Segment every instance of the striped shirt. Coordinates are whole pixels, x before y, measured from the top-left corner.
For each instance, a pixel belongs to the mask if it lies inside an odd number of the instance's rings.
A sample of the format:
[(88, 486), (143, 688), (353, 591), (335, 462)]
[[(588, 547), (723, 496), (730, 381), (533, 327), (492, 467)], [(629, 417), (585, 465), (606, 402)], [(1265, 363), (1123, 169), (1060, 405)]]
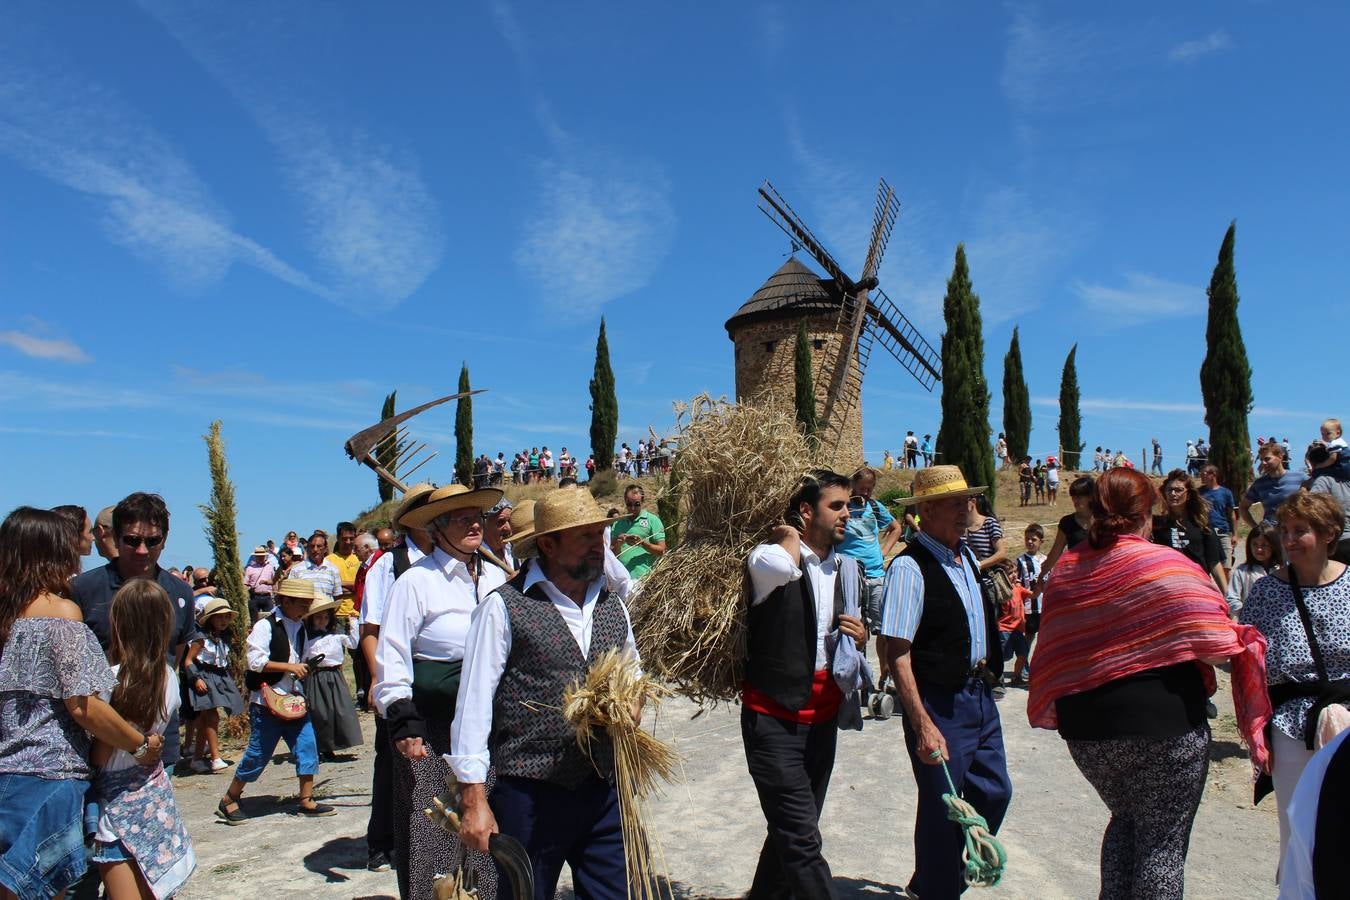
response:
[[(887, 570), (884, 587), (882, 634), (912, 642), (924, 610), (924, 579), (917, 562), (909, 556), (899, 556)], [(972, 667), (987, 656), (985, 619), (981, 590), (977, 575), (977, 568), (963, 540), (960, 545), (967, 558), (959, 561), (954, 551), (920, 531), (916, 540), (936, 558), (951, 581), (964, 606), (970, 635), (970, 662)]]
[[(286, 578), (307, 580), (315, 583), (319, 590), (326, 594), (328, 599), (336, 599), (342, 594), (342, 585), (341, 574), (335, 565), (327, 560), (317, 565), (307, 558), (292, 566), (287, 574)], [(315, 603), (322, 602), (316, 598)]]

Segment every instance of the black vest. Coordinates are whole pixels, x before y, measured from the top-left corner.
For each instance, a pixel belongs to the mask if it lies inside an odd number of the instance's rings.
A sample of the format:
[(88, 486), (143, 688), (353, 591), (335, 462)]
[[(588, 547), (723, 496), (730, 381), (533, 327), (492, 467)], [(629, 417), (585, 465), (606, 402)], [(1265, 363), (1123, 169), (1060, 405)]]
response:
[[(955, 689), (962, 687), (970, 673), (971, 636), (964, 605), (950, 578), (936, 557), (916, 539), (902, 552), (916, 562), (924, 579), (924, 607), (912, 643), (910, 654), (913, 671), (917, 682)], [(996, 674), (1003, 668), (997, 610), (981, 588), (980, 595), (986, 627), (986, 666)], [(978, 566), (971, 554), (962, 547), (964, 564), (971, 567), (979, 583)]]
[(605, 734), (594, 734), (589, 759), (579, 746), (575, 729), (564, 720), (561, 710), (564, 694), (573, 682), (584, 679), (591, 663), (608, 650), (623, 648), (629, 628), (619, 598), (603, 587), (595, 603), (588, 659), (583, 658), (576, 640), (541, 585), (536, 584), (522, 594), (523, 577), (519, 577), (497, 589), (506, 609), (512, 645), (493, 700), (493, 718), (489, 744), (491, 760), (498, 774), (551, 782), (572, 789), (598, 774), (612, 783), (614, 775), (612, 746)]
[[(269, 617), (272, 633), (269, 648), (269, 660), (273, 662), (286, 662), (290, 661), (291, 645), (278, 613)], [(249, 691), (259, 690), (263, 684), (274, 685), (287, 676), (281, 672), (255, 672), (250, 670), (245, 672), (245, 685)]]
[[(750, 607), (748, 614), (748, 656), (745, 679), (748, 684), (788, 710), (801, 710), (809, 699), (814, 678), (817, 635), (817, 620), (815, 600), (809, 577), (803, 564), (802, 576), (773, 591), (761, 602)], [(836, 573), (832, 624), (844, 610), (843, 577)], [(852, 557), (837, 555), (836, 562), (839, 567), (858, 564)]]
[(392, 551), (393, 558), (392, 569), (395, 580), (410, 568), (411, 563), (408, 545), (405, 543), (395, 547)]

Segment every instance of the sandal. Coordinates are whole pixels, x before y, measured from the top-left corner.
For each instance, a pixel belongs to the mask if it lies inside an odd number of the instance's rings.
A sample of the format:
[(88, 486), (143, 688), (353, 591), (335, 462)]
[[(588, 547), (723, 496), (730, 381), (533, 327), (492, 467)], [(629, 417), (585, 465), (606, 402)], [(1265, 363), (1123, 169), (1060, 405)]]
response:
[[(312, 817), (324, 817), (336, 815), (337, 810), (333, 807), (315, 802), (312, 798), (301, 798), (298, 807), (298, 814), (303, 816)], [(310, 805), (305, 805), (308, 799)]]
[[(242, 824), (248, 820), (248, 816), (242, 813), (237, 797), (227, 795), (218, 802), (217, 815), (225, 824), (233, 826)], [(233, 813), (229, 810), (233, 807)]]

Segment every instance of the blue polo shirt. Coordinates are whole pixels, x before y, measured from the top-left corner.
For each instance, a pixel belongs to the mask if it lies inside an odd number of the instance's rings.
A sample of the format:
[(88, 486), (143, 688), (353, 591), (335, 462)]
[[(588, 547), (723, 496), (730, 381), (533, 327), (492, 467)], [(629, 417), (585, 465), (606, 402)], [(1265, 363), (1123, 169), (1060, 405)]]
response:
[[(117, 569), (116, 563), (112, 562), (79, 575), (72, 581), (72, 599), (82, 610), (85, 621), (106, 652), (111, 639), (109, 617), (109, 610), (113, 597), (124, 581)], [(195, 630), (194, 601), (191, 586), (157, 565), (155, 580), (167, 592), (174, 607), (175, 627), (169, 643), (169, 658), (172, 666), (174, 648), (185, 643)]]
[(1232, 522), (1229, 514), (1236, 506), (1236, 502), (1232, 493), (1227, 487), (1220, 485), (1213, 488), (1200, 488), (1198, 492), (1209, 504), (1209, 520), (1211, 528), (1218, 534), (1230, 534), (1232, 529)]
[(1306, 478), (1303, 474), (1291, 471), (1287, 471), (1277, 478), (1272, 476), (1261, 476), (1252, 483), (1244, 496), (1253, 503), (1261, 502), (1263, 509), (1263, 522), (1274, 523), (1276, 512), (1281, 504), (1301, 488)]

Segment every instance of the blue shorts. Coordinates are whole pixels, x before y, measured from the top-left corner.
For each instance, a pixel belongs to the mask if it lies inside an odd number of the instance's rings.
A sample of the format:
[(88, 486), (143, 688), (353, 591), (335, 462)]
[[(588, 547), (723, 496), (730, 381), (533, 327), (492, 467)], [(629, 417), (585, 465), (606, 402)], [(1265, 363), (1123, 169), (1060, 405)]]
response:
[(72, 886), (84, 875), (87, 867), (82, 823), (87, 781), (74, 779), (56, 780), (30, 775), (0, 774), (0, 848), (0, 885), (21, 897), (51, 897)]
[(136, 862), (129, 854), (121, 840), (109, 843), (96, 840), (94, 852), (90, 858), (91, 862), (98, 864), (109, 864), (123, 862)]
[(250, 783), (256, 780), (265, 769), (279, 741), (284, 740), (294, 756), (297, 776), (315, 775), (318, 770), (318, 754), (316, 740), (309, 715), (297, 721), (284, 721), (274, 716), (260, 705), (254, 703), (249, 706), (250, 737), (247, 747), (235, 770), (234, 777), (245, 783)]

